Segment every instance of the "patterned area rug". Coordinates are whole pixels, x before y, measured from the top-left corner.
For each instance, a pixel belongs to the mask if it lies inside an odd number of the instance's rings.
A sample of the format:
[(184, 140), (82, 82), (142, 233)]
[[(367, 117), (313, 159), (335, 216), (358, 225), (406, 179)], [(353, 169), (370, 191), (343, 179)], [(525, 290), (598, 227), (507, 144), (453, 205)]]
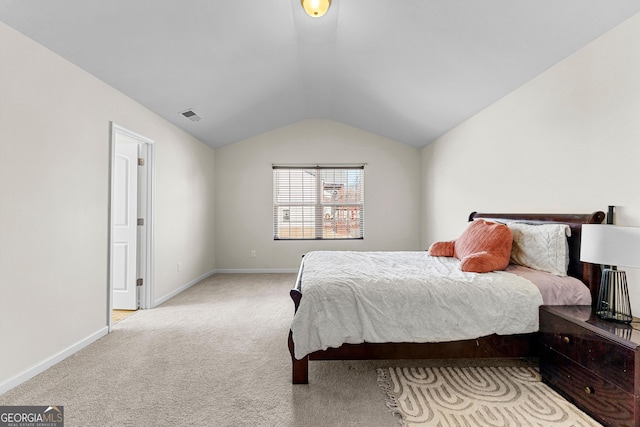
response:
[(529, 367), (432, 367), (428, 368), (392, 368), (378, 369), (378, 381), (387, 394), (387, 406), (402, 418), (402, 424), (406, 426), (542, 426), (602, 426), (587, 415), (560, 396), (541, 381), (537, 368)]

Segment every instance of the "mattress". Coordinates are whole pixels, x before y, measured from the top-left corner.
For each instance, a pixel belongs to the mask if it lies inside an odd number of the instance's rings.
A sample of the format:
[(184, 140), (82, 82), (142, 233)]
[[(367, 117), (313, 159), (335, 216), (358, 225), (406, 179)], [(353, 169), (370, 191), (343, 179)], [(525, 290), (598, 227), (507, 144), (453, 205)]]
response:
[[(581, 303), (590, 304), (590, 295), (586, 286), (576, 279), (550, 283), (541, 276), (523, 267), (481, 274), (460, 271), (457, 258), (433, 257), (426, 252), (382, 252), (314, 251), (305, 255), (302, 277), (302, 299), (291, 324), (296, 358), (300, 359), (310, 352), (339, 346), (345, 343), (422, 342), (439, 342), (472, 339), (494, 334), (505, 335), (528, 333), (538, 331), (538, 306), (553, 303), (554, 297), (563, 304), (574, 298)], [(556, 290), (566, 285), (573, 290), (564, 293)]]

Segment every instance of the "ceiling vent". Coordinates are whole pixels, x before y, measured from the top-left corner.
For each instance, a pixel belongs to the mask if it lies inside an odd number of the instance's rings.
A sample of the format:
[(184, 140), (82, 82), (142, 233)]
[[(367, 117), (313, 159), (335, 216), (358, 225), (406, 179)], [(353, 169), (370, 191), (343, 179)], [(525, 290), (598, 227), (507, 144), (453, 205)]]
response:
[(194, 122), (200, 121), (203, 118), (195, 112), (194, 113), (193, 109), (189, 109), (180, 113), (182, 115), (188, 119)]

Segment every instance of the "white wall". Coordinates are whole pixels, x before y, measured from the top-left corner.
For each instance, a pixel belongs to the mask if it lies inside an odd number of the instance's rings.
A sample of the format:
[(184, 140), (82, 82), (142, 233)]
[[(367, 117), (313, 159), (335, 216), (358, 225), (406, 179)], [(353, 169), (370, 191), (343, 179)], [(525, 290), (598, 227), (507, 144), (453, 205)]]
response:
[[(312, 250), (420, 250), (420, 150), (329, 120), (306, 120), (216, 150), (216, 248), (217, 270), (288, 270), (297, 268), (303, 253)], [(364, 240), (354, 241), (273, 241), (272, 163), (365, 163), (365, 199)], [(250, 258), (251, 250), (256, 250), (256, 258)]]
[[(0, 22), (0, 391), (72, 348), (103, 333), (107, 324), (107, 283), (110, 121), (156, 141), (156, 229), (155, 298), (161, 298), (215, 268), (214, 235), (214, 151), (102, 82)], [(178, 260), (184, 264), (184, 272), (178, 273), (176, 267)]]
[[(147, 135), (156, 134), (156, 213), (155, 244), (155, 301), (164, 300), (182, 287), (205, 275), (211, 274), (215, 269), (215, 170), (215, 151), (172, 125), (161, 120), (162, 127), (156, 130), (150, 129)], [(177, 263), (182, 264), (182, 271), (178, 272)]]
[[(466, 216), (473, 210), (499, 212), (572, 212), (583, 213), (607, 209), (608, 204), (617, 206), (617, 224), (640, 226), (640, 71), (640, 15), (636, 15), (485, 110), (457, 127), (423, 150), (423, 244), (427, 245), (434, 241), (454, 238), (464, 229)], [(627, 269), (632, 295), (632, 312), (640, 315), (640, 275), (637, 270)]]

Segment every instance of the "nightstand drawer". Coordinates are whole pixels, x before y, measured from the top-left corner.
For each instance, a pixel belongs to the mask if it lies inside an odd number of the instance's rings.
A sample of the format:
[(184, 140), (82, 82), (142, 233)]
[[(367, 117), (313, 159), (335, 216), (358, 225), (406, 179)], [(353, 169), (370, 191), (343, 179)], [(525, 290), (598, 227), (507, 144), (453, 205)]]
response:
[(611, 383), (585, 369), (567, 358), (546, 347), (542, 351), (540, 362), (540, 371), (544, 382), (551, 386), (590, 415), (599, 421), (611, 426), (634, 426), (635, 421), (634, 416), (638, 403), (636, 397)]
[(585, 333), (584, 328), (560, 318), (541, 311), (540, 313), (539, 326), (540, 337), (542, 345), (551, 348), (572, 360), (577, 361), (578, 355), (580, 351), (577, 338)]
[(609, 380), (629, 393), (634, 394), (635, 353), (632, 349), (619, 345), (587, 329), (561, 318), (541, 311), (540, 322), (540, 336), (543, 347), (548, 347), (576, 362), (602, 378)]

